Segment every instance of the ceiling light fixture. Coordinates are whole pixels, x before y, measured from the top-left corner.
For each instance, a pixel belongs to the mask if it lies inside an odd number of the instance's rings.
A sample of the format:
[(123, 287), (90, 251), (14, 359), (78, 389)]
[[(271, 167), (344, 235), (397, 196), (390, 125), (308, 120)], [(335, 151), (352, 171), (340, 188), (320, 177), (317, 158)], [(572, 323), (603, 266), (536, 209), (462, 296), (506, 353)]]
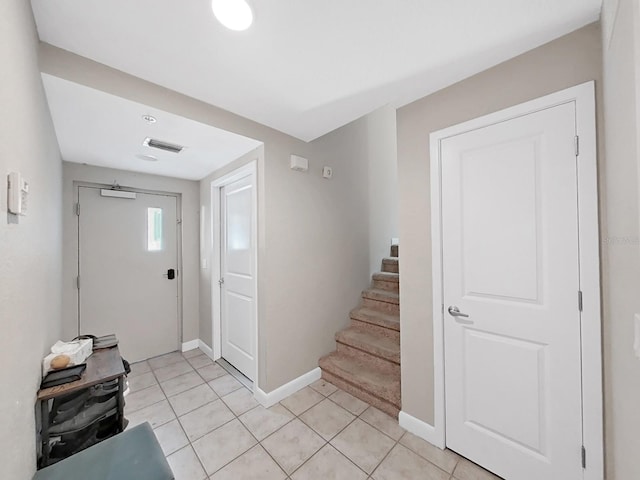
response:
[(220, 23), (231, 30), (240, 31), (248, 29), (251, 25), (253, 21), (253, 13), (248, 3), (244, 0), (212, 0), (211, 5), (214, 15)]
[(143, 115), (142, 118), (143, 120), (150, 124), (153, 124), (157, 122), (156, 118), (151, 115), (145, 114), (147, 115)]

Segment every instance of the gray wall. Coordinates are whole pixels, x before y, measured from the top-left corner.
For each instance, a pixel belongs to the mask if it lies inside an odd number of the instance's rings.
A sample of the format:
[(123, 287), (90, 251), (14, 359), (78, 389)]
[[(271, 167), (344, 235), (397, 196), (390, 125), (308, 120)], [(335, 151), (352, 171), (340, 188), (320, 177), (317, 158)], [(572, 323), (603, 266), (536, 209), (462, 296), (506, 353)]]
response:
[(199, 282), (198, 273), (199, 251), (199, 182), (172, 178), (64, 162), (63, 167), (63, 230), (64, 234), (63, 259), (63, 337), (67, 340), (77, 337), (77, 318), (78, 292), (76, 285), (78, 251), (77, 220), (74, 209), (77, 198), (77, 189), (74, 189), (74, 181), (111, 185), (115, 180), (121, 187), (127, 187), (181, 194), (182, 210), (182, 273), (181, 277), (183, 293), (182, 312), (182, 342), (199, 339)]
[(369, 213), (369, 244), (370, 274), (381, 270), (381, 259), (390, 255), (391, 238), (399, 236), (398, 223), (398, 191), (396, 121), (396, 109), (390, 106), (385, 106), (366, 116), (368, 135), (367, 143), (366, 164), (368, 169), (369, 193), (368, 209)]
[[(264, 153), (259, 180), (259, 265), (261, 280), (259, 295), (260, 334), (259, 347), (261, 352), (259, 386), (268, 392), (315, 368), (319, 357), (334, 348), (333, 333), (347, 322), (349, 310), (357, 304), (359, 291), (368, 284), (369, 262), (367, 170), (353, 160), (353, 151), (366, 152), (367, 133), (366, 122), (326, 136), (311, 145), (241, 117), (48, 45), (41, 43), (41, 67), (44, 72), (75, 82), (256, 139), (264, 142)], [(292, 153), (310, 158), (311, 169), (306, 175), (289, 170), (289, 157)], [(335, 167), (335, 178), (329, 182), (321, 178), (320, 169), (323, 164)], [(202, 324), (210, 323), (210, 311), (204, 307)], [(205, 276), (202, 292), (210, 292)], [(352, 139), (351, 133), (361, 130), (365, 133)], [(204, 305), (209, 301), (203, 296)]]
[[(348, 312), (357, 305), (361, 291), (369, 283), (369, 177), (368, 156), (372, 145), (389, 143), (389, 135), (395, 140), (394, 129), (382, 132), (389, 116), (395, 121), (395, 111), (373, 113), (374, 118), (364, 117), (305, 145), (306, 152), (282, 149), (279, 145), (267, 145), (240, 158), (228, 166), (213, 173), (201, 181), (201, 208), (204, 213), (203, 256), (211, 267), (211, 182), (250, 161), (257, 160), (258, 171), (259, 229), (259, 316), (260, 388), (268, 392), (316, 367), (318, 359), (335, 348), (334, 334), (348, 324)], [(201, 339), (211, 346), (211, 271), (201, 266)], [(296, 172), (289, 168), (289, 153), (303, 154), (309, 161), (309, 172)], [(322, 179), (322, 166), (331, 166), (335, 176), (330, 180)]]
[(640, 312), (640, 272), (638, 186), (638, 170), (640, 163), (638, 108), (640, 82), (638, 48), (637, 43), (640, 30), (638, 23), (638, 2), (630, 0), (608, 1), (604, 2), (603, 19), (604, 104), (606, 157), (602, 165), (604, 181), (601, 191), (602, 201), (602, 231), (604, 342), (606, 460), (607, 478), (622, 480), (640, 478), (640, 463), (638, 459), (638, 433), (640, 429), (640, 360), (633, 354), (633, 315)]
[[(35, 469), (35, 397), (41, 378), (41, 359), (60, 335), (61, 309), (61, 292), (60, 288), (62, 235), (61, 202), (61, 160), (39, 72), (37, 56), (37, 37), (29, 2), (21, 0), (3, 0), (0, 4), (0, 147), (0, 277), (0, 323), (2, 327), (0, 339), (0, 423), (2, 430), (0, 437), (0, 453), (1, 477), (9, 479), (30, 479)], [(7, 186), (6, 173), (19, 170), (30, 185), (27, 216), (19, 218), (19, 224), (7, 215)]]
[[(402, 410), (428, 424), (433, 424), (433, 355), (431, 277), (429, 138), (431, 132), (591, 80), (596, 80), (598, 110), (601, 109), (601, 45), (599, 24), (592, 24), (481, 73), (399, 109), (397, 113), (398, 161), (401, 253), (400, 262), (402, 393)], [(599, 167), (603, 167), (602, 143), (600, 143)], [(603, 123), (600, 117), (600, 141)]]

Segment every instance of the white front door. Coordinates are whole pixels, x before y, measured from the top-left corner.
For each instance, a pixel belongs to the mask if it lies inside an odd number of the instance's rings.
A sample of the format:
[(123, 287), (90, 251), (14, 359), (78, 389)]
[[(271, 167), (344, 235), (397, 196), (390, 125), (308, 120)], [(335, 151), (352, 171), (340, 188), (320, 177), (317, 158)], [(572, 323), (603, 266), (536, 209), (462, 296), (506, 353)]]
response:
[(256, 331), (255, 278), (256, 272), (254, 218), (254, 203), (255, 187), (253, 183), (254, 175), (248, 175), (220, 188), (221, 222), (221, 329), (222, 336), (221, 347), (221, 356), (251, 380), (255, 377), (256, 363), (255, 359)]
[(446, 409), (446, 446), (508, 480), (582, 479), (581, 320), (579, 305), (579, 272), (575, 103), (568, 103), (441, 140), (442, 234)]
[[(125, 359), (134, 362), (176, 350), (179, 344), (177, 258), (177, 200), (175, 196), (143, 193), (135, 193), (135, 199), (102, 196), (100, 188), (80, 186), (79, 191), (79, 334), (103, 335), (115, 333), (118, 338), (120, 351)], [(174, 269), (175, 278), (170, 279), (169, 269)]]

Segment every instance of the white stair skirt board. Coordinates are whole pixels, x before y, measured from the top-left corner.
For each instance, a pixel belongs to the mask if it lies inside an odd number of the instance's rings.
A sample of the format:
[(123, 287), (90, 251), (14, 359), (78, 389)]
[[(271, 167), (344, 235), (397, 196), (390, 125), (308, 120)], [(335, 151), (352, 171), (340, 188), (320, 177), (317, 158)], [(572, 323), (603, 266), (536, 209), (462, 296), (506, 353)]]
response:
[(444, 440), (441, 435), (437, 433), (435, 428), (427, 423), (414, 417), (403, 411), (400, 411), (399, 416), (399, 425), (411, 433), (421, 438), (442, 450), (446, 447)]
[(197, 339), (193, 340), (191, 340), (187, 342), (182, 343), (181, 352), (185, 352), (196, 349), (199, 347), (199, 342), (201, 342)]
[(265, 408), (269, 408), (287, 397), (316, 381), (321, 378), (321, 369), (317, 366), (316, 368), (285, 384), (268, 393), (265, 392), (258, 387), (254, 388), (254, 396)]

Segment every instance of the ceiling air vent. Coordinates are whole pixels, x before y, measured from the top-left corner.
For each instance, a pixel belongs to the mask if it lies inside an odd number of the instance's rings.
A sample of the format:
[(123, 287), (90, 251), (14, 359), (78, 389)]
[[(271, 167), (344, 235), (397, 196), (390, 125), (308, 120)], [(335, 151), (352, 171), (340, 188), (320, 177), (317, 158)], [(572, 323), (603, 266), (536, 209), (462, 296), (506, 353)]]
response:
[(143, 143), (146, 146), (159, 149), (170, 152), (175, 153), (180, 153), (184, 147), (179, 145), (173, 144), (155, 139), (147, 137)]

